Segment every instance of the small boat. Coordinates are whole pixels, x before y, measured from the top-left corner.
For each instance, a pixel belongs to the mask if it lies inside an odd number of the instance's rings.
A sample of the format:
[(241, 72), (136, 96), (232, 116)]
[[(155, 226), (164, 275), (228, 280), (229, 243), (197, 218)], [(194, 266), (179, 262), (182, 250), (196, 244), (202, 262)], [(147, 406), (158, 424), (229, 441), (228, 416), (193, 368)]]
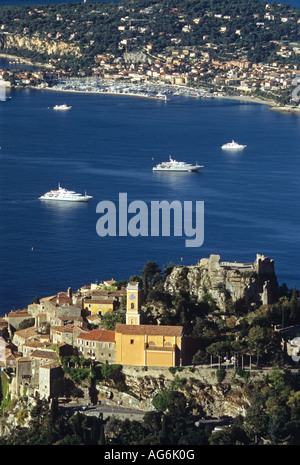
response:
[(159, 94), (156, 94), (155, 98), (161, 100), (167, 101), (168, 99), (166, 95), (161, 93), (157, 93)]
[(93, 198), (93, 197), (86, 194), (77, 193), (74, 191), (70, 191), (66, 189), (61, 187), (59, 183), (58, 185), (58, 189), (56, 190), (52, 190), (39, 197), (40, 200), (62, 201), (77, 202), (85, 202)]
[(233, 139), (232, 142), (227, 143), (223, 145), (222, 144), (222, 149), (237, 150), (245, 149), (247, 146), (248, 145), (243, 145), (236, 143)]
[(65, 104), (61, 104), (63, 105), (56, 105), (52, 108), (55, 110), (69, 110), (73, 107), (71, 106), (69, 106)]
[(198, 164), (194, 165), (184, 162), (179, 162), (173, 159), (169, 155), (169, 161), (167, 162), (163, 162), (153, 167), (153, 171), (175, 172), (188, 172), (197, 171), (202, 168), (203, 168), (203, 166)]

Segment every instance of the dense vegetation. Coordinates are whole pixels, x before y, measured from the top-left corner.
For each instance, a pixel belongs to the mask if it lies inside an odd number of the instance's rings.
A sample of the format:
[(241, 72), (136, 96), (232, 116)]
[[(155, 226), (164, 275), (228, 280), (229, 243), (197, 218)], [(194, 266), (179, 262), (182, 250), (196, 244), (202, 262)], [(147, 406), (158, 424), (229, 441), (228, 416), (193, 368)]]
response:
[[(79, 59), (80, 66), (88, 70), (94, 65), (94, 58), (96, 54), (111, 53), (118, 57), (124, 56), (125, 48), (129, 51), (145, 50), (146, 45), (151, 44), (153, 54), (168, 54), (170, 49), (178, 47), (192, 47), (196, 50), (205, 51), (209, 42), (210, 56), (220, 58), (244, 58), (254, 62), (271, 62), (285, 59), (277, 55), (278, 42), (295, 42), (299, 40), (300, 25), (298, 21), (300, 17), (299, 10), (290, 6), (272, 3), (266, 9), (266, 3), (255, 0), (169, 0), (165, 1), (147, 0), (126, 0), (118, 3), (110, 2), (94, 2), (52, 5), (34, 8), (30, 6), (2, 6), (0, 10), (1, 21), (4, 26), (2, 30), (9, 33), (29, 37), (36, 35), (51, 40), (73, 43), (80, 48), (82, 55)], [(23, 48), (19, 50), (14, 48), (6, 51), (45, 61), (49, 60), (49, 56)], [(71, 67), (76, 65), (75, 57), (71, 54), (60, 59), (60, 65), (64, 66), (64, 59)], [(294, 55), (289, 61), (299, 65), (299, 55)], [(2, 34), (0, 44), (5, 45), (5, 34)], [(265, 18), (267, 12), (272, 19)], [(120, 26), (124, 26), (125, 30), (120, 30)]]
[[(105, 420), (95, 416), (86, 416), (78, 411), (70, 417), (66, 416), (60, 409), (57, 399), (53, 399), (50, 405), (44, 400), (37, 400), (35, 405), (31, 410), (31, 420), (28, 428), (21, 427), (28, 412), (25, 408), (18, 413), (19, 426), (11, 436), (0, 438), (0, 445), (75, 445), (79, 444), (92, 445), (172, 445), (176, 446), (185, 445), (220, 445), (279, 444), (300, 445), (300, 380), (299, 373), (294, 374), (289, 371), (282, 371), (276, 367), (259, 382), (254, 382), (249, 379), (244, 389), (251, 402), (245, 417), (240, 416), (229, 422), (224, 419), (224, 427), (214, 432), (214, 425), (206, 424), (197, 425), (196, 419), (192, 414), (192, 402), (188, 402), (185, 394), (179, 390), (176, 384), (169, 390), (162, 391), (154, 397), (153, 402), (155, 410), (145, 414), (141, 422), (134, 420), (122, 420), (112, 415)], [(231, 388), (226, 386), (227, 390)]]

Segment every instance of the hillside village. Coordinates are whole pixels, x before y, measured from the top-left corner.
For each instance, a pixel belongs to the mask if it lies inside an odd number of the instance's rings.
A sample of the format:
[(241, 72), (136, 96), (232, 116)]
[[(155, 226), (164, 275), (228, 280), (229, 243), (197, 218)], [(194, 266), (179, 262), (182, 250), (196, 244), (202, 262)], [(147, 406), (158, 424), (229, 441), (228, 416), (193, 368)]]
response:
[[(142, 305), (142, 281), (135, 277), (135, 281), (117, 283), (113, 280), (104, 281), (100, 284), (92, 284), (85, 286), (74, 292), (70, 288), (55, 295), (34, 300), (27, 308), (11, 312), (0, 318), (1, 338), (1, 353), (0, 363), (1, 371), (13, 377), (9, 393), (14, 397), (21, 395), (25, 386), (31, 396), (48, 399), (55, 395), (54, 385), (56, 380), (63, 377), (62, 358), (75, 356), (92, 361), (96, 364), (105, 364), (154, 368), (166, 367), (194, 366), (198, 363), (209, 366), (210, 362), (197, 362), (194, 357), (197, 350), (193, 344), (202, 334), (195, 332), (191, 334), (177, 320), (175, 324), (166, 324), (161, 317), (166, 310), (166, 305), (162, 303), (163, 296)], [(250, 308), (267, 308), (278, 301), (278, 285), (274, 269), (274, 261), (258, 254), (254, 263), (220, 262), (220, 256), (213, 255), (206, 259), (201, 259), (197, 265), (188, 267), (174, 267), (164, 282), (165, 293), (175, 296), (188, 295), (193, 296), (200, 302), (195, 321), (204, 322), (208, 318), (198, 313), (209, 295), (217, 310), (215, 319), (232, 324), (232, 316), (228, 310), (228, 305), (238, 305), (245, 299), (249, 313)], [(299, 348), (298, 334), (299, 324), (277, 329), (284, 346), (284, 350), (290, 360)], [(105, 316), (117, 317), (111, 329), (107, 329), (104, 324)], [(189, 311), (188, 297), (185, 297), (187, 315)], [(220, 363), (220, 357), (215, 353), (215, 363)], [(232, 367), (235, 366), (234, 357), (230, 357)], [(168, 309), (171, 315), (174, 310)], [(269, 341), (265, 340), (266, 347)]]

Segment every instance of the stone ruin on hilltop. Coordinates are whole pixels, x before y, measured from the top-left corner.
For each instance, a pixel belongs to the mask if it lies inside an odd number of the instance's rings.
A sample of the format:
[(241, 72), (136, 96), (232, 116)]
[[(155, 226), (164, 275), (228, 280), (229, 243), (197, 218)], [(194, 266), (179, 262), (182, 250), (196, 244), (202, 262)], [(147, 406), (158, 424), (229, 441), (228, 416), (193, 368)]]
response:
[(271, 304), (276, 300), (278, 293), (278, 284), (274, 267), (274, 261), (262, 255), (256, 254), (256, 260), (252, 263), (228, 262), (221, 262), (221, 255), (212, 255), (208, 258), (204, 258), (199, 261), (197, 265), (184, 267), (180, 266), (174, 268), (166, 280), (165, 289), (171, 294), (178, 292), (181, 288), (184, 281), (186, 289), (200, 301), (204, 298), (205, 294), (209, 294), (221, 310), (225, 310), (226, 302), (230, 300), (234, 303), (239, 299), (246, 298), (251, 303), (266, 305)]

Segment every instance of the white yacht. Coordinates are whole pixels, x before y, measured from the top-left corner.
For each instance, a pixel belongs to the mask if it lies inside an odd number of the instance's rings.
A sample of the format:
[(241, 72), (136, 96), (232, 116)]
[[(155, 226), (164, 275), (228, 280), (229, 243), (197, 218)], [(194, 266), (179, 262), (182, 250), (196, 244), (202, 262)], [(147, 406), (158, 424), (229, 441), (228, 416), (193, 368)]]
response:
[(40, 200), (62, 201), (77, 202), (85, 202), (93, 198), (92, 196), (86, 194), (77, 193), (74, 191), (70, 191), (66, 189), (61, 187), (59, 183), (57, 190), (52, 190), (39, 197)]
[(222, 149), (226, 149), (233, 150), (240, 149), (238, 150), (244, 149), (248, 146), (244, 145), (243, 145), (236, 143), (233, 139), (232, 142), (227, 143), (223, 145), (222, 144)]
[(61, 104), (63, 105), (56, 105), (52, 108), (55, 110), (69, 110), (73, 107), (71, 106), (69, 106), (65, 104)]
[(179, 162), (173, 159), (169, 155), (169, 161), (167, 162), (163, 162), (153, 167), (153, 171), (177, 172), (186, 172), (197, 171), (203, 167), (202, 165), (198, 165), (198, 164), (194, 165), (184, 162)]

